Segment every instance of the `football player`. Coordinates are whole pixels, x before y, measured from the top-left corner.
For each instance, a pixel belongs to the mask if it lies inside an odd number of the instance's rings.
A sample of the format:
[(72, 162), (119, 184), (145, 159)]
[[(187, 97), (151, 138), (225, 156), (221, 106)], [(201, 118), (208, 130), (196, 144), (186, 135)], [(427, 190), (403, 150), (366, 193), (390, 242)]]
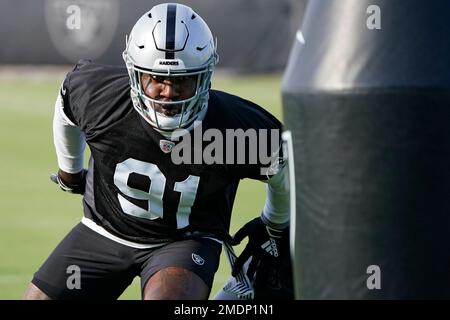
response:
[[(59, 244), (35, 274), (25, 295), (25, 299), (117, 299), (137, 275), (141, 277), (142, 299), (208, 299), (224, 241), (237, 243), (245, 236), (249, 235), (250, 241), (243, 258), (278, 254), (276, 244), (289, 225), (289, 201), (284, 166), (264, 173), (262, 161), (238, 163), (219, 161), (212, 163), (175, 163), (171, 153), (200, 127), (204, 130), (211, 129), (224, 135), (230, 130), (264, 130), (281, 130), (281, 124), (276, 118), (259, 106), (236, 96), (210, 89), (211, 76), (218, 59), (215, 42), (209, 28), (202, 18), (189, 7), (179, 4), (161, 4), (154, 7), (137, 21), (128, 38), (123, 56), (125, 67), (100, 65), (86, 60), (79, 62), (65, 78), (56, 101), (53, 128), (59, 171), (51, 178), (65, 191), (83, 195), (84, 217)], [(239, 181), (245, 177), (267, 182), (267, 199), (263, 212), (232, 240), (228, 234), (232, 208)], [(87, 171), (83, 167), (83, 156), (86, 142), (91, 152)], [(195, 146), (191, 146), (192, 152), (198, 152)], [(270, 140), (272, 135), (264, 134)]]

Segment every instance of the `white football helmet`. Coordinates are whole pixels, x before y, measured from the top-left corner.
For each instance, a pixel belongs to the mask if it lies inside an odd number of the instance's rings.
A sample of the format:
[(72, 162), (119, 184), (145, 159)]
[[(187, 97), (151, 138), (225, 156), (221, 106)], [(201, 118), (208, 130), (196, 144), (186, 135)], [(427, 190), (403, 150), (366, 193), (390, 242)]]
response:
[[(131, 94), (134, 107), (142, 117), (156, 129), (165, 132), (170, 132), (180, 128), (188, 129), (200, 115), (205, 113), (209, 96), (210, 82), (214, 67), (218, 60), (215, 43), (210, 29), (201, 17), (189, 7), (179, 4), (168, 3), (155, 6), (138, 20), (134, 26), (126, 42), (126, 48), (122, 55), (130, 76)], [(141, 76), (144, 72), (153, 77), (157, 76), (170, 77), (196, 76), (196, 88), (193, 96), (179, 101), (162, 101), (153, 99), (145, 94), (141, 82)], [(181, 112), (172, 116), (168, 116), (156, 111), (155, 104), (163, 105), (181, 105)]]

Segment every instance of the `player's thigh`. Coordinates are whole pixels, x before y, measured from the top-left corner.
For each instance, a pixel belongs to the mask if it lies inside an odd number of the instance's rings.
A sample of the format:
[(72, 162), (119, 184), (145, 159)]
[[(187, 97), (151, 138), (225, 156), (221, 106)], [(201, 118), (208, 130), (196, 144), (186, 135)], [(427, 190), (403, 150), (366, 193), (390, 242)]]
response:
[(147, 282), (144, 289), (143, 298), (145, 300), (204, 300), (208, 299), (210, 289), (200, 277), (191, 271), (180, 267), (167, 267), (155, 273)]
[(72, 229), (54, 250), (34, 276), (32, 283), (49, 297), (53, 299), (117, 299), (120, 295), (132, 281), (137, 272), (133, 266), (134, 260), (134, 249), (115, 242), (99, 234), (80, 223)]
[(221, 244), (211, 239), (190, 239), (181, 241), (174, 242), (154, 251), (144, 266), (141, 276), (142, 295), (144, 299), (207, 299), (211, 289), (215, 274), (218, 268), (219, 264), (221, 249)]
[(24, 295), (23, 299), (26, 300), (50, 300), (50, 297), (43, 292), (42, 290), (37, 287), (32, 283), (30, 283)]

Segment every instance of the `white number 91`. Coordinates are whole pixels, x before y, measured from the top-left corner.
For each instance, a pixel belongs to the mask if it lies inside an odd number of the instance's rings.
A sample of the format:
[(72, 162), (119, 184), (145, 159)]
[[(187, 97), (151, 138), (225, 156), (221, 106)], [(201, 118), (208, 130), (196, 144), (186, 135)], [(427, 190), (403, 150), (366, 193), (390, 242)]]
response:
[[(148, 211), (134, 204), (118, 193), (118, 199), (124, 213), (141, 218), (151, 220), (163, 218), (163, 196), (166, 182), (166, 178), (157, 165), (130, 158), (118, 164), (117, 164), (114, 176), (114, 183), (124, 195), (135, 199), (148, 201)], [(189, 216), (191, 212), (191, 208), (194, 203), (199, 183), (200, 177), (190, 175), (187, 179), (181, 182), (176, 182), (174, 186), (174, 191), (181, 193), (180, 200), (177, 210), (176, 216), (177, 226), (178, 229), (185, 227), (189, 224)], [(151, 180), (150, 188), (148, 192), (130, 187), (127, 183), (131, 173), (134, 173), (146, 176)]]

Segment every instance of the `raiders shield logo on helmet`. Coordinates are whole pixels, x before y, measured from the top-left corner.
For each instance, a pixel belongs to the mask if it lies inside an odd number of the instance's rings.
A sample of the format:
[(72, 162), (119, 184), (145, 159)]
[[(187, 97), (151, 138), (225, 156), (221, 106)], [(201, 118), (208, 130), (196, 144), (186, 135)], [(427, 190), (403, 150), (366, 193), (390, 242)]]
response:
[(175, 144), (174, 142), (166, 140), (160, 140), (160, 146), (161, 150), (165, 153), (170, 153), (172, 150)]

